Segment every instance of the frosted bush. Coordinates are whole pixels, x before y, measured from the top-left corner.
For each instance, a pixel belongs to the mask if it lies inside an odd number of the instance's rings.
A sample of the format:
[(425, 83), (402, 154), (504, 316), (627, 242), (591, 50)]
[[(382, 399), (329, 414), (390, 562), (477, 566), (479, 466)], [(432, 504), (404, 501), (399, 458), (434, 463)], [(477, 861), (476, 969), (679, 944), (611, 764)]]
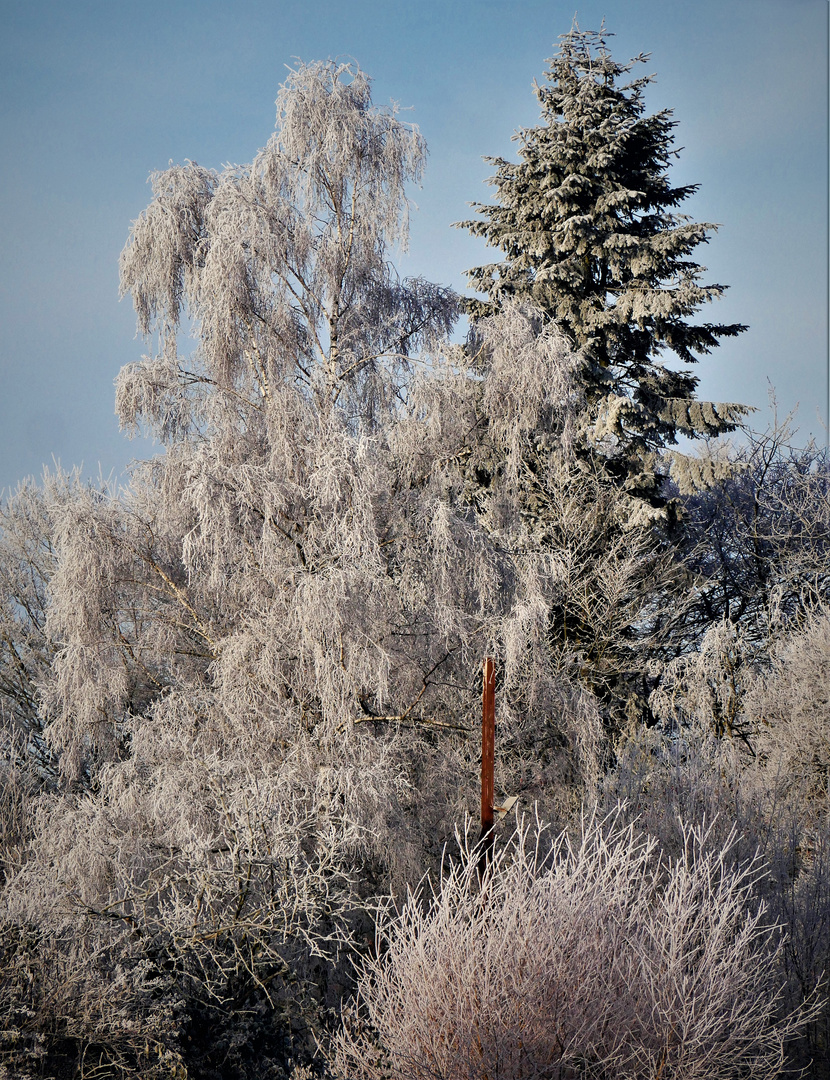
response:
[(756, 861), (737, 866), (730, 862), (731, 835), (723, 846), (712, 847), (705, 828), (682, 825), (683, 848), (674, 860), (661, 857), (655, 842), (614, 818), (585, 820), (575, 840), (522, 825), (499, 853), (479, 892), (476, 853), (466, 844), (431, 896), (411, 895), (399, 910), (390, 909), (379, 924), (376, 954), (360, 966), (357, 998), (347, 1011), (332, 1057), (338, 1075), (353, 1078), (530, 1080), (535, 1077), (695, 1078), (776, 1077), (783, 1062), (785, 1043), (807, 1022), (806, 1013), (780, 1017), (774, 950), (776, 935), (755, 892), (762, 869)]

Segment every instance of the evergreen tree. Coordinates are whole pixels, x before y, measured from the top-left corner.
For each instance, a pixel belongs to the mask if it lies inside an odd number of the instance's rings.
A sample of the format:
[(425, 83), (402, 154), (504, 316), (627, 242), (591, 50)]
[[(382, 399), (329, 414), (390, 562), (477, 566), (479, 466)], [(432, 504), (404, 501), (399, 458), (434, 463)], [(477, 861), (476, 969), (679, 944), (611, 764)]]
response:
[[(587, 419), (582, 456), (601, 456), (605, 473), (634, 496), (660, 506), (657, 453), (676, 442), (677, 435), (712, 436), (734, 429), (747, 408), (695, 400), (698, 379), (686, 368), (671, 371), (659, 358), (669, 348), (687, 365), (747, 327), (739, 324), (694, 323), (689, 319), (706, 303), (722, 295), (725, 285), (700, 283), (705, 268), (687, 258), (718, 226), (694, 221), (674, 210), (697, 189), (697, 185), (672, 186), (668, 174), (675, 124), (670, 109), (646, 116), (643, 93), (653, 76), (623, 81), (634, 66), (648, 58), (642, 54), (624, 65), (615, 62), (606, 48), (606, 30), (582, 32), (575, 23), (548, 67), (546, 85), (534, 87), (542, 108), (541, 125), (518, 132), (519, 163), (487, 157), (497, 170), (489, 182), (497, 189), (495, 205), (472, 204), (482, 219), (458, 224), (505, 252), (505, 261), (477, 267), (468, 273), (471, 285), (489, 297), (468, 302), (473, 321), (500, 308), (508, 298), (527, 299), (555, 320), (583, 353)], [(682, 479), (685, 456), (673, 454), (674, 469)]]

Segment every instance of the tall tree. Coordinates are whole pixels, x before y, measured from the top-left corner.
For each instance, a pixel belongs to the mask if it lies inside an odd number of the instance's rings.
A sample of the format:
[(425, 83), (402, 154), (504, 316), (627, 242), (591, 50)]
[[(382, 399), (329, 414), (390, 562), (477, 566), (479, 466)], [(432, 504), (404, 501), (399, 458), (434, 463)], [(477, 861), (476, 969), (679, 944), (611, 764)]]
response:
[[(545, 85), (535, 87), (543, 123), (518, 132), (519, 162), (487, 158), (497, 169), (490, 181), (497, 191), (496, 204), (473, 204), (481, 219), (458, 224), (504, 252), (505, 259), (469, 271), (470, 285), (488, 296), (468, 303), (474, 320), (497, 309), (508, 297), (526, 298), (554, 319), (582, 352), (589, 425), (582, 452), (598, 451), (608, 475), (632, 494), (659, 504), (656, 452), (675, 443), (677, 436), (713, 436), (733, 429), (747, 410), (739, 405), (696, 401), (697, 379), (687, 368), (672, 371), (660, 358), (668, 348), (686, 365), (747, 328), (740, 324), (697, 323), (690, 319), (705, 304), (722, 295), (725, 285), (700, 283), (705, 268), (688, 257), (718, 226), (695, 222), (675, 209), (697, 189), (697, 185), (672, 186), (668, 174), (675, 124), (670, 109), (646, 116), (643, 92), (653, 76), (624, 81), (634, 66), (648, 58), (642, 54), (625, 65), (614, 62), (606, 45), (606, 32), (581, 31), (575, 23), (549, 64)], [(683, 455), (676, 456), (676, 465), (682, 473)]]
[[(411, 356), (446, 334), (458, 307), (453, 291), (396, 275), (389, 250), (406, 239), (406, 183), (419, 177), (426, 151), (419, 132), (371, 102), (369, 79), (356, 66), (300, 65), (279, 92), (277, 132), (251, 164), (214, 172), (189, 162), (153, 176), (153, 200), (135, 224), (122, 259), (122, 280), (156, 355), (126, 367), (118, 380), (118, 408), (126, 428), (146, 423), (167, 451), (134, 469), (130, 490), (116, 494), (70, 484), (37, 500), (24, 494), (0, 516), (0, 636), (0, 813), (17, 827), (0, 829), (0, 870), (11, 864), (20, 892), (0, 896), (0, 1008), (35, 1046), (43, 1035), (48, 1069), (62, 1073), (65, 1048), (77, 1058), (92, 1044), (99, 1064), (144, 1075), (219, 1076), (283, 1075), (308, 1039), (355, 897), (354, 875), (407, 874), (418, 816), (406, 806), (409, 726), (433, 716), (430, 679), (459, 642), (428, 609), (434, 574), (446, 577), (442, 612), (448, 622), (470, 582), (450, 536), (432, 561), (417, 559), (407, 538), (447, 529), (447, 520), (417, 496), (391, 506), (397, 475), (381, 433), (406, 405)], [(38, 757), (57, 773), (50, 811), (35, 825), (26, 866), (17, 867), (29, 806), (11, 752), (34, 741)], [(31, 955), (42, 957), (35, 983), (61, 989), (30, 994), (17, 976)], [(38, 852), (50, 852), (61, 846), (61, 870), (44, 882)], [(103, 1005), (102, 988), (119, 983), (118, 1006)], [(28, 903), (35, 880), (47, 885), (37, 909)], [(8, 1061), (0, 1022), (0, 1067)]]
[[(274, 407), (285, 387), (296, 389), (325, 416), (335, 404), (344, 416), (365, 424), (396, 387), (396, 377), (413, 351), (442, 339), (457, 318), (456, 294), (420, 279), (399, 279), (387, 255), (395, 244), (405, 249), (409, 230), (405, 183), (419, 180), (426, 160), (426, 144), (417, 129), (398, 120), (394, 110), (372, 105), (369, 78), (358, 67), (321, 62), (298, 66), (277, 97), (277, 130), (250, 166), (229, 166), (220, 174), (191, 162), (152, 175), (154, 199), (136, 221), (121, 260), (121, 292), (131, 294), (142, 333), (158, 330), (162, 345), (158, 359), (128, 367), (119, 379), (118, 410), (128, 428), (140, 417), (156, 426), (163, 439), (187, 430), (194, 391), (232, 393), (244, 417), (261, 407)], [(184, 370), (175, 349), (183, 312), (193, 321), (199, 343), (194, 370)]]

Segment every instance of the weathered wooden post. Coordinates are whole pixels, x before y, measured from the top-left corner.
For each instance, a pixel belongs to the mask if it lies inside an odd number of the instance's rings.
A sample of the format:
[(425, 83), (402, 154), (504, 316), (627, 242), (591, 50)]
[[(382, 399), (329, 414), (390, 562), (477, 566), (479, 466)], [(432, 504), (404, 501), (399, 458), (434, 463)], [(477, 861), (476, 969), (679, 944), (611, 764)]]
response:
[(480, 849), (478, 868), (479, 879), (483, 880), (492, 858), (494, 814), (494, 752), (495, 730), (495, 664), (493, 658), (485, 658), (483, 665), (482, 728), (481, 775), (481, 826)]

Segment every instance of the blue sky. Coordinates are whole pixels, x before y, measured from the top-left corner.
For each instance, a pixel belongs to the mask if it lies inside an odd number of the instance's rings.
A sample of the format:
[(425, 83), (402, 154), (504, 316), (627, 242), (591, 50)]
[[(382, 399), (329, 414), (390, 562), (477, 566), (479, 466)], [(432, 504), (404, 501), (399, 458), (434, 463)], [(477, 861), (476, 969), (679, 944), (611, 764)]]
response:
[(82, 464), (85, 475), (120, 474), (130, 459), (155, 452), (148, 442), (124, 439), (113, 413), (113, 381), (121, 366), (142, 355), (129, 300), (118, 303), (118, 257), (132, 221), (149, 201), (148, 172), (188, 158), (210, 167), (250, 161), (274, 128), (274, 99), (292, 58), (352, 57), (373, 77), (375, 102), (399, 101), (428, 140), (430, 161), (422, 190), (415, 190), (410, 254), (398, 262), (401, 270), (465, 289), (464, 270), (492, 257), (482, 243), (449, 226), (469, 214), (467, 202), (489, 198), (483, 154), (514, 156), (511, 134), (539, 117), (531, 85), (575, 15), (584, 29), (596, 29), (604, 15), (615, 59), (651, 52), (648, 107), (674, 109), (681, 156), (673, 171), (674, 182), (702, 184), (685, 208), (694, 218), (723, 224), (697, 258), (710, 268), (707, 279), (731, 286), (724, 299), (700, 314), (709, 321), (750, 323), (750, 330), (699, 363), (700, 397), (757, 405), (756, 427), (768, 423), (767, 387), (775, 386), (781, 413), (799, 404), (800, 430), (823, 439), (827, 407), (827, 190), (827, 0), (589, 0), (443, 0), (288, 3), (283, 0), (223, 2), (0, 0), (0, 490), (58, 459), (65, 468)]

